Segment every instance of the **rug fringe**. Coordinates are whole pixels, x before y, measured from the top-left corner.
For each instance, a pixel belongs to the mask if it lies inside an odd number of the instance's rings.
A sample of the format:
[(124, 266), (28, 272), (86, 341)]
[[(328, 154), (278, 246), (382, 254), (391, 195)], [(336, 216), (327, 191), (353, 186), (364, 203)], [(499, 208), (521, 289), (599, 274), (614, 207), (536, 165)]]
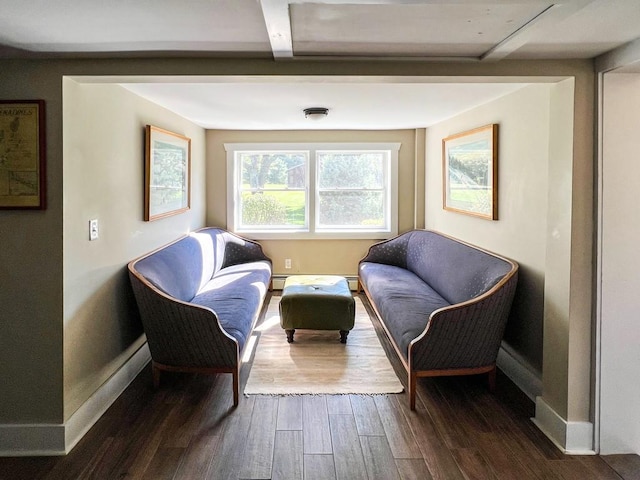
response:
[(312, 396), (366, 396), (370, 397), (381, 396), (396, 395), (406, 393), (404, 388), (397, 392), (366, 393), (297, 393), (248, 393), (244, 392), (243, 396), (247, 398), (250, 396), (261, 396), (284, 397)]

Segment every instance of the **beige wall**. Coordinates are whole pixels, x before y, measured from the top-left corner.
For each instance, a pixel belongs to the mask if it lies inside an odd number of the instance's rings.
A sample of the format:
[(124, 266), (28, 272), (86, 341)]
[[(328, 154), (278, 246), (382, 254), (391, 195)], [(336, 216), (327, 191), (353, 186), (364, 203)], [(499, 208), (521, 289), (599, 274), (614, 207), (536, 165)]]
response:
[(603, 146), (601, 180), (601, 215), (603, 220), (601, 226), (601, 353), (601, 412), (600, 438), (602, 453), (640, 453), (640, 414), (638, 410), (638, 400), (640, 396), (640, 383), (636, 381), (640, 364), (640, 326), (638, 322), (638, 293), (640, 289), (637, 255), (640, 232), (640, 219), (637, 206), (640, 181), (640, 164), (637, 160), (637, 153), (640, 149), (640, 139), (637, 126), (640, 122), (640, 73), (612, 73), (604, 75)]
[[(225, 143), (282, 142), (401, 142), (398, 161), (398, 187), (399, 232), (406, 231), (414, 227), (415, 168), (416, 158), (416, 134), (415, 130), (378, 131), (246, 131), (212, 130), (207, 132), (207, 192), (207, 224), (227, 227), (227, 184)], [(377, 240), (260, 240), (265, 252), (272, 258), (274, 265), (274, 274), (336, 274), (350, 276), (357, 275), (357, 263), (367, 253), (368, 247)], [(284, 270), (284, 258), (292, 259), (292, 270)]]
[[(519, 355), (541, 378), (545, 263), (546, 251), (546, 231), (549, 149), (549, 109), (551, 84), (534, 84), (427, 129), (426, 194), (426, 226), (449, 234), (514, 259), (519, 263), (519, 286), (505, 336), (506, 346)], [(492, 123), (499, 124), (498, 158), (498, 199), (499, 221), (491, 221), (444, 210), (442, 206), (442, 139), (450, 135)], [(571, 130), (565, 130), (564, 135), (571, 136)]]
[[(592, 394), (590, 387), (591, 363), (591, 346), (593, 233), (593, 176), (592, 127), (593, 109), (583, 96), (593, 85), (593, 79), (575, 77), (547, 85), (533, 85), (435, 126), (427, 129), (426, 208), (426, 226), (446, 232), (510, 257), (519, 262), (521, 268), (519, 286), (505, 338), (505, 345), (523, 365), (540, 375), (542, 382), (541, 403), (553, 413), (546, 418), (558, 419), (551, 436), (564, 446), (572, 422), (590, 422)], [(448, 135), (490, 123), (500, 124), (499, 155), (499, 221), (491, 222), (442, 210), (441, 139)], [(584, 436), (585, 444), (591, 441), (587, 428)]]
[[(168, 59), (128, 59), (39, 60), (0, 60), (0, 99), (44, 99), (47, 103), (47, 210), (39, 212), (0, 211), (0, 281), (0, 384), (4, 387), (0, 399), (0, 424), (61, 424), (73, 407), (65, 406), (65, 386), (63, 372), (78, 386), (87, 371), (92, 380), (72, 393), (67, 387), (71, 406), (87, 395), (98, 377), (112, 368), (119, 354), (98, 352), (94, 365), (89, 368), (63, 364), (65, 324), (75, 317), (78, 303), (64, 278), (63, 257), (75, 257), (73, 249), (81, 240), (71, 239), (69, 248), (62, 245), (65, 235), (79, 235), (92, 212), (79, 212), (69, 228), (64, 217), (66, 196), (73, 195), (78, 185), (64, 185), (62, 84), (64, 75), (316, 75), (375, 76), (382, 78), (409, 76), (447, 77), (453, 82), (462, 77), (495, 81), (501, 76), (513, 77), (549, 75), (575, 78), (575, 98), (572, 166), (564, 166), (559, 179), (550, 179), (549, 189), (561, 188), (569, 178), (572, 192), (569, 204), (561, 206), (571, 223), (566, 231), (571, 253), (570, 265), (562, 265), (564, 276), (570, 284), (570, 313), (564, 312), (557, 324), (564, 334), (564, 341), (571, 344), (571, 356), (567, 362), (552, 363), (549, 367), (573, 377), (572, 369), (589, 369), (589, 350), (584, 350), (585, 335), (589, 337), (589, 329), (569, 329), (569, 325), (579, 327), (590, 322), (592, 291), (584, 285), (591, 282), (593, 193), (592, 186), (594, 105), (593, 64), (589, 61), (515, 61), (455, 63), (389, 62), (277, 62), (267, 59)], [(558, 390), (558, 411), (562, 414), (578, 397), (589, 398), (589, 392), (550, 383), (549, 395)], [(137, 241), (138, 230), (129, 231), (127, 255), (118, 258), (118, 263), (136, 249), (144, 250), (152, 243), (146, 235), (156, 235), (162, 228), (158, 225), (144, 231), (143, 240)], [(111, 310), (110, 300), (102, 299), (91, 305), (92, 311)], [(114, 232), (109, 226), (110, 213), (105, 213), (104, 241)], [(82, 275), (79, 270), (66, 278), (75, 284)], [(124, 215), (138, 215), (138, 206), (132, 206)], [(81, 296), (91, 296), (90, 289), (83, 289)], [(223, 220), (209, 216), (206, 223)], [(84, 313), (79, 316), (85, 321), (92, 315)], [(67, 362), (75, 362), (71, 353)], [(96, 328), (92, 323), (83, 328)]]
[[(127, 276), (126, 262), (203, 225), (205, 214), (205, 161), (204, 130), (180, 117), (137, 96), (117, 85), (103, 84), (83, 84), (65, 77), (63, 82), (64, 200), (63, 217), (64, 255), (64, 363), (64, 415), (67, 420), (145, 341)], [(190, 137), (192, 141), (192, 178), (191, 209), (186, 213), (149, 222), (143, 221), (144, 147), (144, 128), (147, 123)], [(99, 219), (100, 238), (95, 241), (88, 240), (88, 223), (90, 219)]]
[[(572, 214), (570, 207), (572, 202), (572, 176), (567, 174), (572, 168), (572, 159), (573, 145), (567, 141), (560, 131), (573, 125), (574, 115), (572, 102), (563, 101), (562, 87), (570, 90), (567, 94), (573, 94), (573, 84), (559, 84), (552, 92), (551, 106), (552, 110), (550, 129), (549, 169), (550, 179), (548, 192), (547, 227), (545, 241), (547, 248), (545, 288), (544, 339), (543, 386), (545, 401), (556, 409), (559, 414), (566, 418), (570, 405), (567, 401), (569, 397), (569, 384), (576, 379), (570, 377), (570, 368), (557, 368), (561, 365), (569, 365), (570, 336), (572, 327), (568, 313), (571, 308), (571, 257), (572, 253), (571, 238)], [(588, 388), (582, 398), (573, 398), (573, 405), (583, 404), (588, 398)], [(590, 365), (590, 352), (585, 352), (587, 361), (583, 363), (583, 372), (588, 374)]]

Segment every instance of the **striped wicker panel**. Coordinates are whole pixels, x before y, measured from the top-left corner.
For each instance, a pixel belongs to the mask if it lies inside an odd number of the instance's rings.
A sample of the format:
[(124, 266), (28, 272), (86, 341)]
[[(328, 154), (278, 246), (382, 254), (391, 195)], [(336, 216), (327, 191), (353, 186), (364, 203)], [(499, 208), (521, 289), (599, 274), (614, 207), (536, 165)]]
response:
[(508, 318), (517, 283), (517, 271), (508, 280), (477, 300), (439, 310), (432, 314), (424, 334), (413, 342), (410, 348), (410, 361), (412, 370), (460, 369), (487, 366), (495, 363)]
[(236, 366), (239, 352), (237, 342), (226, 334), (219, 325), (217, 317), (211, 310), (191, 304), (179, 302), (166, 296), (131, 273), (130, 278), (136, 297), (147, 339), (153, 360), (159, 363), (173, 366), (194, 367), (231, 367)]
[(402, 268), (407, 268), (407, 252), (409, 241), (411, 237), (411, 231), (393, 238), (379, 242), (371, 246), (366, 256), (359, 262), (373, 262), (396, 266)]

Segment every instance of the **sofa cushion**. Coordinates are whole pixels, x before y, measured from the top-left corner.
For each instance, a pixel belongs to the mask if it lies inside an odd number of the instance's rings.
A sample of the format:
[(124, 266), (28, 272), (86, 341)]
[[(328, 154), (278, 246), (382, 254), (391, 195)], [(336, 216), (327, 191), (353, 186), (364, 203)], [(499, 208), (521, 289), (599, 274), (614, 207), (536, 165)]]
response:
[(508, 262), (470, 246), (434, 232), (426, 231), (415, 231), (410, 233), (410, 238), (407, 253), (407, 268), (417, 275), (435, 290), (451, 304), (464, 302), (480, 295), (491, 289), (495, 285), (511, 270), (512, 266)]
[(224, 260), (225, 252), (225, 242), (223, 237), (225, 232), (217, 228), (205, 228), (189, 234), (189, 236), (196, 239), (200, 243), (203, 262), (203, 266), (200, 285), (198, 291), (219, 271)]
[(202, 239), (194, 236), (187, 236), (138, 261), (135, 266), (136, 270), (156, 287), (167, 294), (183, 301), (190, 301), (196, 294), (203, 283), (203, 274), (205, 259), (203, 252)]
[(404, 357), (407, 358), (409, 343), (424, 331), (431, 313), (436, 310), (451, 304), (415, 274), (405, 269), (394, 266), (368, 262), (362, 262), (360, 266), (360, 277), (371, 297), (376, 299), (376, 305), (385, 325)]
[(259, 261), (232, 266), (220, 270), (202, 289), (190, 302), (210, 308), (215, 312), (223, 329), (238, 341), (240, 351), (243, 347), (251, 330), (256, 316), (259, 312), (260, 305), (269, 283), (271, 274), (270, 263), (266, 261)]

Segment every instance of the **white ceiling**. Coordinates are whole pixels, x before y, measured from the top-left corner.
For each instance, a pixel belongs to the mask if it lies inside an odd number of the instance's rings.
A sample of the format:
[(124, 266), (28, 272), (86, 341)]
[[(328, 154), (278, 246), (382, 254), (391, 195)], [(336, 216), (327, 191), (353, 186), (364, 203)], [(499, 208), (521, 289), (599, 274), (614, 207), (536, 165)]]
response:
[[(640, 37), (640, 0), (216, 0), (0, 0), (0, 57), (159, 56), (270, 57), (279, 62), (306, 60), (384, 59), (391, 60), (495, 62), (505, 59), (550, 59), (593, 58)], [(401, 128), (426, 125), (519, 88), (514, 84), (448, 85), (442, 82), (391, 84), (382, 79), (365, 82), (361, 79), (327, 82), (326, 78), (316, 77), (305, 80), (281, 78), (274, 82), (261, 79), (191, 83), (177, 82), (132, 82), (126, 87), (204, 126), (215, 128), (272, 128)], [(322, 106), (330, 109), (329, 117), (313, 126), (301, 120), (303, 107)]]
[[(166, 83), (124, 83), (125, 87), (137, 94), (169, 109), (203, 127), (213, 129), (261, 130), (332, 129), (396, 129), (425, 127), (461, 112), (490, 101), (522, 87), (524, 83), (450, 83), (445, 80), (440, 83), (390, 83), (386, 80), (342, 79), (338, 81), (325, 78), (289, 78), (276, 80), (254, 79), (250, 82)], [(327, 117), (320, 120), (306, 119), (302, 110), (308, 107), (324, 107), (330, 109)]]

